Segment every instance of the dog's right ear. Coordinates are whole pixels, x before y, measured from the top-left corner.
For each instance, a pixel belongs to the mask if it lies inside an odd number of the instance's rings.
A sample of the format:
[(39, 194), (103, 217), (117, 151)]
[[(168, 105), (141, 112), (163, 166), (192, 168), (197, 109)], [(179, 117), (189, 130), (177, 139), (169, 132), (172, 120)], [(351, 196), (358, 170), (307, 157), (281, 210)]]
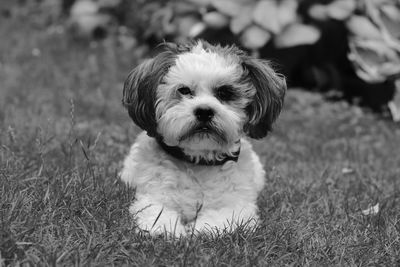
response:
[(271, 131), (273, 122), (275, 121), (282, 109), (284, 100), (285, 93), (287, 89), (285, 78), (281, 75), (276, 73), (270, 66), (268, 61), (245, 56), (242, 57), (244, 70), (245, 68), (246, 77), (256, 90), (253, 102), (247, 107), (247, 110), (250, 120), (246, 128), (247, 135), (252, 138), (257, 139), (265, 137), (269, 131)]
[(149, 136), (154, 137), (157, 135), (157, 123), (155, 115), (155, 105), (157, 94), (157, 89), (163, 78), (175, 61), (176, 53), (173, 45), (169, 44), (164, 44), (165, 50), (157, 55), (156, 57), (147, 60), (132, 70), (124, 84), (122, 102), (124, 107), (127, 108), (129, 115), (136, 124), (141, 128), (146, 131)]

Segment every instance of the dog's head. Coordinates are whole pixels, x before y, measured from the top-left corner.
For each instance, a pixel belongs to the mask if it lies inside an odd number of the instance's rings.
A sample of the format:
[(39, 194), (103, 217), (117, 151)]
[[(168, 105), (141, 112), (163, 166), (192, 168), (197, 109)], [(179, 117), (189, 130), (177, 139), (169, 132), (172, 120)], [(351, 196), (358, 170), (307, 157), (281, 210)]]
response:
[(129, 75), (124, 85), (123, 96), (123, 103), (135, 123), (153, 137), (160, 138), (169, 146), (177, 146), (183, 149), (195, 151), (200, 150), (222, 151), (228, 149), (244, 135), (257, 139), (266, 136), (282, 108), (286, 85), (284, 78), (276, 73), (269, 65), (267, 61), (254, 58), (249, 56), (234, 46), (224, 47), (211, 45), (203, 40), (186, 45), (164, 44), (164, 51), (135, 68)]

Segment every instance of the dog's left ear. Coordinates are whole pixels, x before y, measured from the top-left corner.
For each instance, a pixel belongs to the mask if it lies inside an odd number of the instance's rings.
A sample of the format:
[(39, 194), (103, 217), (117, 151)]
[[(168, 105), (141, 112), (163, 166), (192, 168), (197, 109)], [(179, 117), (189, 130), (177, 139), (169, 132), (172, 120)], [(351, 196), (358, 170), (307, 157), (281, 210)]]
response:
[(268, 61), (245, 56), (242, 65), (245, 71), (246, 79), (256, 88), (256, 93), (253, 100), (246, 109), (249, 118), (249, 122), (245, 127), (245, 131), (248, 136), (255, 139), (259, 139), (265, 137), (268, 132), (272, 130), (272, 125), (278, 116), (283, 106), (285, 93), (287, 88), (285, 78), (281, 75), (276, 73), (269, 65)]

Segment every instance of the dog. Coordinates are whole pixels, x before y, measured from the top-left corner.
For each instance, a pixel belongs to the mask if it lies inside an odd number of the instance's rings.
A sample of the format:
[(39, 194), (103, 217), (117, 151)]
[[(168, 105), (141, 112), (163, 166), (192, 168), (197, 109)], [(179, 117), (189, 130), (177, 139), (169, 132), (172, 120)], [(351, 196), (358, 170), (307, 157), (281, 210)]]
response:
[(177, 236), (214, 231), (234, 231), (238, 226), (253, 227), (258, 223), (257, 197), (264, 186), (265, 172), (259, 158), (253, 150), (251, 144), (246, 138), (260, 139), (266, 136), (281, 111), (286, 90), (286, 83), (284, 77), (276, 73), (267, 61), (251, 57), (235, 46), (212, 45), (205, 41), (200, 40), (184, 44), (164, 43), (162, 52), (142, 63), (131, 72), (124, 84), (122, 102), (135, 124), (144, 130), (137, 138), (125, 160), (120, 175), (122, 180), (132, 187), (136, 188), (135, 200), (129, 210), (135, 217), (138, 228), (153, 235), (166, 234)]

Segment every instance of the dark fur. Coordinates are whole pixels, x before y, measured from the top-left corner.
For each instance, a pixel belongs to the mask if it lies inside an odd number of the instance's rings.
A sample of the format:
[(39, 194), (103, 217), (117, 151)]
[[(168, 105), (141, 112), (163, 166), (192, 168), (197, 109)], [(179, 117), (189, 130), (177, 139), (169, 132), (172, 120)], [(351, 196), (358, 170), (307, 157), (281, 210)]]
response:
[[(241, 50), (233, 46), (222, 47), (220, 46), (213, 46), (208, 43), (203, 41), (204, 48), (213, 52), (226, 56), (237, 56), (239, 64), (244, 67), (244, 75), (243, 79), (254, 86), (257, 92), (254, 97), (254, 99), (246, 109), (249, 118), (253, 118), (245, 127), (245, 132), (249, 137), (257, 139), (264, 137), (272, 129), (272, 125), (282, 109), (286, 86), (285, 79), (275, 73), (269, 65), (267, 61), (256, 59), (248, 56)], [(134, 69), (129, 75), (124, 85), (122, 103), (126, 107), (131, 118), (139, 127), (146, 131), (149, 136), (154, 137), (159, 137), (156, 131), (157, 125), (155, 114), (155, 109), (156, 91), (163, 78), (174, 63), (178, 54), (189, 52), (196, 42), (183, 45), (178, 45), (170, 43), (164, 43), (161, 47), (165, 50), (154, 57), (144, 62)]]
[(156, 91), (158, 86), (162, 81), (163, 78), (168, 71), (169, 67), (173, 65), (177, 54), (170, 50), (166, 50), (155, 57), (147, 60), (134, 69), (129, 75), (124, 84), (122, 104), (128, 109), (128, 112), (133, 121), (141, 128), (146, 131), (149, 136), (153, 137), (157, 137), (157, 123), (155, 117), (155, 109)]
[(245, 131), (250, 138), (259, 139), (265, 137), (268, 132), (272, 130), (272, 125), (280, 113), (283, 106), (283, 102), (286, 89), (286, 83), (284, 77), (276, 74), (267, 61), (245, 56), (242, 64), (245, 70), (246, 78), (253, 84), (257, 91), (253, 101), (246, 109), (250, 119), (254, 114), (256, 115), (254, 120), (250, 120), (248, 124), (245, 128)]

